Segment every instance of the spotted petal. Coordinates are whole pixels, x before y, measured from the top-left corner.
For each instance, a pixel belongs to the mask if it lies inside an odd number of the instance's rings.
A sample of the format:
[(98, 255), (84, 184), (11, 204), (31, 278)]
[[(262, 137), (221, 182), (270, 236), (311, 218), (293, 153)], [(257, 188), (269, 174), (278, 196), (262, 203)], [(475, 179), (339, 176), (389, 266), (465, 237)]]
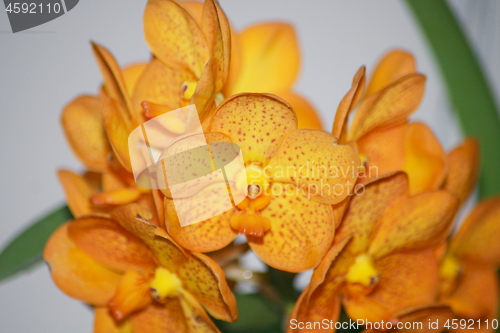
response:
[(295, 114), (290, 105), (280, 98), (274, 95), (264, 94), (238, 94), (227, 99), (220, 104), (213, 118), (211, 125), (211, 130), (217, 132), (225, 134), (231, 138), (234, 143), (238, 144), (242, 151), (245, 163), (258, 162), (264, 165), (276, 152), (284, 136), (297, 128), (297, 119)]
[(127, 171), (131, 172), (130, 156), (128, 148), (128, 136), (132, 129), (129, 122), (125, 119), (123, 114), (120, 110), (120, 107), (116, 101), (112, 99), (108, 99), (106, 102), (102, 111), (105, 129), (114, 152), (120, 163)]
[(428, 191), (401, 201), (395, 204), (386, 211), (379, 221), (379, 226), (373, 239), (370, 244), (369, 253), (377, 258), (381, 258), (391, 253), (398, 251), (413, 251), (426, 249), (436, 247), (442, 243), (448, 235), (452, 225), (452, 221), (458, 207), (458, 200), (452, 195), (444, 191)]
[(275, 268), (291, 272), (300, 272), (317, 266), (332, 244), (335, 230), (333, 218), (333, 212), (331, 206), (318, 203), (304, 196), (299, 189), (291, 184), (280, 184), (281, 194), (274, 193), (270, 203), (265, 209), (261, 211), (262, 216), (267, 218), (271, 224), (270, 230), (261, 238), (248, 236), (249, 244), (252, 249), (265, 263)]
[(145, 271), (156, 268), (157, 264), (152, 252), (140, 239), (123, 228), (116, 222), (110, 219), (95, 217), (83, 217), (72, 222), (68, 228), (68, 234), (72, 241), (83, 251), (104, 266), (124, 274), (126, 270)]
[(157, 226), (149, 222), (153, 218), (153, 214), (149, 210), (142, 206), (137, 204), (129, 204), (115, 208), (112, 213), (112, 217), (123, 227), (131, 233), (139, 238), (150, 248), (159, 264), (174, 272), (175, 267), (186, 260), (186, 255), (183, 249), (177, 245), (165, 231)]
[(332, 134), (338, 138), (339, 138), (341, 143), (345, 143), (347, 132), (347, 122), (349, 114), (352, 110), (359, 102), (363, 96), (365, 88), (365, 68), (366, 67), (362, 66), (355, 75), (353, 79), (351, 88), (343, 98), (340, 103), (337, 109), (333, 126), (332, 130)]
[(203, 68), (209, 57), (209, 48), (202, 31), (194, 19), (185, 8), (176, 1), (168, 0), (150, 0), (147, 4), (144, 15), (144, 24), (145, 38), (153, 53), (159, 60), (168, 67), (179, 70), (191, 72), (195, 77), (200, 77)]
[(212, 260), (205, 255), (193, 252), (187, 261), (176, 270), (179, 277), (183, 282), (183, 287), (199, 301), (208, 311), (215, 318), (231, 322), (235, 322), (238, 316), (235, 297), (228, 287), (223, 270)]
[[(173, 199), (165, 198), (165, 216), (166, 226), (169, 233), (176, 242), (187, 249), (198, 252), (211, 252), (225, 247), (235, 239), (238, 233), (230, 225), (230, 218), (234, 211), (231, 210), (200, 222), (188, 225), (182, 227), (177, 216)], [(224, 186), (219, 189), (227, 193), (227, 188)], [(215, 195), (212, 193), (206, 192), (207, 195)], [(190, 198), (185, 199), (175, 199), (178, 200), (190, 200)], [(203, 209), (203, 206), (197, 208)], [(202, 203), (201, 198), (199, 198)]]
[(402, 172), (387, 175), (386, 176), (370, 183), (360, 183), (361, 187), (352, 198), (336, 236), (342, 238), (352, 235), (352, 239), (346, 249), (353, 257), (367, 251), (371, 240), (380, 220), (388, 209), (395, 204), (407, 198), (408, 194), (408, 180), (406, 174)]
[(93, 51), (104, 79), (104, 88), (108, 96), (117, 101), (123, 116), (125, 122), (135, 121), (135, 113), (129, 96), (127, 90), (121, 69), (112, 54), (105, 48), (97, 44), (93, 43), (92, 44)]
[(201, 27), (207, 40), (207, 43), (216, 62), (216, 91), (218, 92), (222, 90), (222, 88), (227, 80), (229, 73), (231, 46), (231, 34), (228, 20), (217, 1), (213, 0), (208, 0), (204, 2), (203, 10), (202, 23)]
[(392, 126), (403, 122), (407, 120), (408, 116), (416, 110), (420, 103), (424, 93), (425, 77), (420, 74), (410, 74), (396, 81), (380, 91), (365, 98), (357, 111), (350, 130), (349, 136), (352, 140), (356, 140), (373, 129)]
[(266, 175), (273, 181), (292, 184), (306, 191), (316, 201), (326, 204), (335, 204), (345, 199), (352, 191), (358, 177), (359, 157), (349, 145), (337, 145), (338, 139), (327, 133), (315, 130), (297, 130), (287, 134), (284, 138), (282, 143), (266, 168)]

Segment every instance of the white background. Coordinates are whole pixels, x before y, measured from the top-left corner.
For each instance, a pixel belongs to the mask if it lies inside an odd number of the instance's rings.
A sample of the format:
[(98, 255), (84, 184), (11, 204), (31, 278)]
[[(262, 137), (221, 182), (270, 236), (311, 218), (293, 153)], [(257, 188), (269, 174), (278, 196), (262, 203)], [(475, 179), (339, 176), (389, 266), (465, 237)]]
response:
[[(55, 176), (56, 169), (62, 167), (81, 170), (81, 166), (71, 153), (62, 134), (59, 119), (62, 107), (78, 94), (96, 92), (101, 80), (91, 52), (89, 41), (93, 40), (109, 48), (122, 65), (149, 58), (149, 52), (142, 36), (142, 17), (145, 1), (95, 0), (82, 0), (72, 11), (55, 20), (24, 32), (12, 34), (3, 7), (0, 16), (0, 247), (35, 219), (63, 202), (63, 194)], [(445, 96), (445, 89), (430, 50), (403, 1), (392, 0), (320, 1), (275, 0), (241, 1), (221, 0), (222, 7), (237, 29), (265, 20), (282, 20), (294, 23), (302, 46), (303, 66), (295, 89), (310, 98), (320, 112), (326, 127), (330, 127), (338, 103), (349, 87), (353, 75), (360, 65), (367, 65), (369, 71), (384, 52), (395, 47), (407, 49), (417, 57), (419, 70), (428, 76), (426, 97), (414, 118), (427, 121), (447, 149), (458, 143), (461, 135)], [(55, 287), (45, 266), (41, 265), (37, 268), (0, 284), (0, 332), (68, 332), (75, 333), (92, 331), (92, 314), (86, 306), (66, 296)], [(451, 5), (458, 14), (483, 61), (498, 97), (500, 93), (500, 1), (455, 0)]]

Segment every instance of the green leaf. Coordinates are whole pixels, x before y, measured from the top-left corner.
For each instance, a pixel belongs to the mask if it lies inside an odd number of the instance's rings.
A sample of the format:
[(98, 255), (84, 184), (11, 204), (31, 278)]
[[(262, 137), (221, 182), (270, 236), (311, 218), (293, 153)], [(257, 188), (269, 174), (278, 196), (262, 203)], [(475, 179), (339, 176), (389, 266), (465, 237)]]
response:
[(497, 169), (500, 165), (500, 120), (493, 96), (475, 55), (459, 25), (445, 1), (441, 0), (407, 0), (407, 3), (414, 13), (424, 32), (438, 62), (448, 89), (451, 101), (458, 114), (462, 127), (466, 135), (477, 138), (480, 142), (481, 154), (480, 187), (480, 196), (484, 198), (500, 193), (500, 173)]
[(230, 323), (216, 320), (215, 322), (221, 331), (227, 333), (262, 333), (281, 332), (281, 321), (282, 315), (280, 310), (273, 307), (267, 298), (261, 294), (246, 294), (244, 295), (236, 295), (236, 298), (238, 307), (239, 319), (234, 323)]
[(74, 217), (73, 216), (66, 205), (55, 210), (37, 221), (18, 235), (4, 248), (0, 254), (0, 281), (31, 267), (42, 261), (42, 253), (46, 242), (54, 231), (61, 225)]
[[(475, 137), (480, 141), (481, 155), (481, 163), (479, 189), (480, 198), (489, 197), (500, 193), (500, 174), (498, 170), (500, 163), (500, 123), (498, 110), (490, 89), (476, 57), (457, 21), (445, 1), (441, 0), (406, 0), (423, 30), (433, 50), (440, 67), (449, 92), (450, 99), (458, 115), (463, 129), (466, 135)], [(500, 333), (500, 328), (495, 331)]]

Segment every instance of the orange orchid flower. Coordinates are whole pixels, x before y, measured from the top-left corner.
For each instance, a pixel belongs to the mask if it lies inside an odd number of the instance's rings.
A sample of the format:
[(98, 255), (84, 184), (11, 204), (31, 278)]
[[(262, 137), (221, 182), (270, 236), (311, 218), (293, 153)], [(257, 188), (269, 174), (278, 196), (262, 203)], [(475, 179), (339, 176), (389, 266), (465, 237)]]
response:
[(231, 322), (237, 320), (237, 313), (235, 299), (228, 287), (222, 269), (206, 255), (188, 252), (177, 245), (164, 230), (148, 222), (152, 217), (152, 213), (142, 206), (135, 204), (121, 206), (112, 211), (111, 218), (93, 216), (81, 217), (60, 227), (49, 240), (44, 251), (44, 257), (51, 269), (52, 278), (59, 288), (68, 295), (95, 306), (95, 332), (148, 332), (219, 332), (205, 312), (205, 308), (213, 317)]
[(459, 202), (454, 196), (443, 190), (426, 191), (416, 195), (411, 195), (407, 175), (401, 171), (364, 184), (364, 193), (353, 196), (337, 233), (332, 247), (314, 272), (310, 284), (303, 292), (292, 313), (291, 317), (303, 322), (320, 321), (319, 317), (338, 321), (341, 298), (348, 315), (354, 320), (360, 319), (372, 322), (397, 322), (401, 315), (411, 310), (437, 305), (439, 285), (438, 271), (439, 261), (434, 251), (447, 238)]
[[(316, 130), (298, 130), (296, 115), (289, 104), (277, 96), (265, 94), (249, 94), (243, 93), (227, 99), (219, 105), (210, 123), (209, 132), (225, 137), (227, 141), (235, 143), (240, 147), (246, 168), (242, 176), (247, 177), (249, 186), (246, 199), (228, 212), (198, 223), (181, 227), (174, 206), (174, 202), (166, 191), (165, 218), (168, 233), (182, 246), (196, 252), (209, 252), (223, 248), (234, 240), (239, 233), (245, 234), (252, 249), (265, 263), (279, 269), (294, 272), (302, 271), (316, 266), (331, 245), (338, 220), (336, 210), (345, 203), (345, 198), (351, 193), (357, 178), (359, 158), (350, 146), (337, 144), (337, 139), (328, 133)], [(196, 204), (199, 210), (209, 209), (207, 201)], [(209, 193), (226, 190), (225, 182)], [(157, 179), (163, 179), (160, 171)]]
[[(408, 117), (416, 110), (420, 103), (424, 92), (425, 76), (416, 72), (415, 61), (411, 54), (400, 50), (395, 50), (387, 54), (380, 62), (374, 72), (372, 78), (365, 92), (365, 68), (361, 68), (354, 77), (352, 87), (343, 99), (338, 107), (333, 127), (332, 134), (340, 138), (341, 142), (349, 142), (356, 145), (365, 167), (365, 173), (361, 175), (360, 180), (376, 177), (385, 173), (401, 170), (405, 171), (409, 177), (411, 194), (416, 194), (428, 190), (437, 189), (442, 186), (448, 170), (446, 155), (440, 144), (430, 129), (425, 124), (418, 122), (409, 122)], [(359, 104), (351, 126), (347, 129), (348, 114)]]
[(480, 202), (465, 220), (456, 234), (451, 239), (446, 252), (442, 260), (440, 272), (442, 283), (441, 293), (442, 301), (451, 307), (457, 318), (470, 320), (474, 321), (474, 329), (483, 332), (492, 332), (496, 331), (491, 326), (492, 320), (497, 318), (498, 308), (498, 282), (497, 271), (500, 266), (500, 248), (497, 237), (500, 232), (500, 198), (496, 197)]

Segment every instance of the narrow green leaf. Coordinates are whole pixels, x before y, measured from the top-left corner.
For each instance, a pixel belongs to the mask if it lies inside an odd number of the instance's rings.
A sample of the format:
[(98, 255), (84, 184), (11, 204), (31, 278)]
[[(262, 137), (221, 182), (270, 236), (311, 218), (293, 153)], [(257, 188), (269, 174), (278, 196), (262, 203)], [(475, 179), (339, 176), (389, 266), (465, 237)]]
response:
[(422, 28), (438, 62), (448, 89), (451, 101), (458, 114), (463, 130), (467, 136), (475, 137), (480, 141), (481, 155), (480, 196), (484, 198), (500, 193), (500, 174), (498, 170), (500, 163), (500, 121), (494, 99), (487, 82), (475, 55), (452, 12), (444, 0), (406, 0)]
[(4, 248), (0, 254), (0, 281), (31, 267), (36, 264), (42, 261), (42, 253), (46, 242), (52, 233), (61, 225), (65, 222), (74, 218), (66, 205), (55, 210), (37, 221), (18, 235)]

